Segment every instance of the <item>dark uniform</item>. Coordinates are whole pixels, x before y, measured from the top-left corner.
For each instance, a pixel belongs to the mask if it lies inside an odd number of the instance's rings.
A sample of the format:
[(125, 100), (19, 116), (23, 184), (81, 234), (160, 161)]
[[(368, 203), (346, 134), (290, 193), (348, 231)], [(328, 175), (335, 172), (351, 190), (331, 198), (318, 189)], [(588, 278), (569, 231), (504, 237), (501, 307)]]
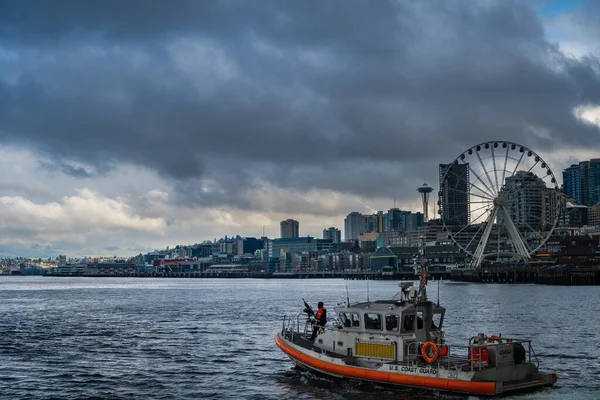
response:
[(318, 310), (315, 317), (316, 321), (314, 326), (313, 328), (313, 332), (310, 340), (314, 340), (316, 338), (317, 334), (321, 328), (325, 326), (327, 322), (326, 308), (324, 306), (323, 302), (319, 302), (318, 305)]

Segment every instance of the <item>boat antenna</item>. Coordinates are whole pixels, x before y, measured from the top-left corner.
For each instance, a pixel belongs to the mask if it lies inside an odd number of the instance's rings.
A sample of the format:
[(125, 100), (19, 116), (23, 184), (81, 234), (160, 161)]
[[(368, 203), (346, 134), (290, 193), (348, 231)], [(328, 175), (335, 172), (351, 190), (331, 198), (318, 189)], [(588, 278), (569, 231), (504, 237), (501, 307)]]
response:
[(369, 299), (369, 278), (367, 275), (367, 302), (371, 301)]
[(437, 300), (437, 304), (440, 305), (440, 283), (441, 277), (439, 280), (438, 278), (437, 285), (437, 293), (438, 291), (437, 295), (438, 299)]
[(419, 276), (420, 282), (418, 296), (418, 301), (427, 301), (427, 295), (426, 291), (428, 272), (428, 268), (425, 256), (424, 236), (421, 236), (421, 247), (420, 245), (421, 261), (419, 271)]
[(346, 283), (347, 302), (347, 307), (349, 307), (350, 306), (349, 297), (348, 287)]

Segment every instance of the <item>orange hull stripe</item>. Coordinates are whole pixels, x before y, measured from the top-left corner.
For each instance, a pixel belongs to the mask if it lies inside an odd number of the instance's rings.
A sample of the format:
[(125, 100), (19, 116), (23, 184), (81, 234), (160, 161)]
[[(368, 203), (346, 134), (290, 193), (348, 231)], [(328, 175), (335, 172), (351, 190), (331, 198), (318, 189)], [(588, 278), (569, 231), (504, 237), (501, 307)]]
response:
[(370, 370), (364, 368), (344, 366), (328, 362), (312, 357), (293, 348), (279, 338), (279, 334), (275, 334), (275, 341), (278, 347), (285, 353), (292, 358), (302, 363), (324, 372), (342, 376), (366, 380), (418, 387), (452, 391), (476, 394), (496, 394), (496, 383), (492, 382), (473, 382), (453, 380), (441, 378), (433, 378)]

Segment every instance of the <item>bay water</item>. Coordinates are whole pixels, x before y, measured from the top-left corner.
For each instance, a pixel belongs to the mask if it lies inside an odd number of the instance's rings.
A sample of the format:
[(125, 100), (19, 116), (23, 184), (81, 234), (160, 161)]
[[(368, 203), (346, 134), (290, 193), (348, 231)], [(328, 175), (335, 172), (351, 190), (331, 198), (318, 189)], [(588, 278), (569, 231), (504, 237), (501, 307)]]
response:
[[(473, 397), (442, 394), (412, 389), (392, 389), (374, 384), (319, 377), (296, 369), (288, 358), (274, 344), (274, 336), (281, 328), (283, 315), (297, 315), (303, 310), (303, 297), (315, 308), (318, 301), (324, 301), (333, 319), (335, 306), (345, 300), (347, 286), (351, 302), (391, 298), (398, 290), (397, 281), (300, 280), (116, 278), (1, 276), (0, 281), (0, 399), (361, 399), (464, 399)], [(479, 332), (531, 338), (542, 369), (555, 371), (559, 379), (555, 388), (509, 397), (528, 399), (600, 399), (600, 287), (577, 287), (507, 284), (468, 284), (448, 282), (429, 282), (429, 299), (438, 300), (447, 310), (444, 326), (448, 343), (464, 344)]]

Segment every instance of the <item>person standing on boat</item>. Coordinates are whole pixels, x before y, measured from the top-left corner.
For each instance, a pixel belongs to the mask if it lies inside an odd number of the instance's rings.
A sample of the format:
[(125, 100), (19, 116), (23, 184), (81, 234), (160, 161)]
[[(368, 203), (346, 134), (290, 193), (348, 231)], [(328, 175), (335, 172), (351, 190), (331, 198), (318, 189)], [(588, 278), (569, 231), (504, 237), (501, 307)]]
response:
[(314, 324), (313, 331), (312, 335), (310, 340), (314, 340), (318, 334), (319, 330), (326, 325), (327, 319), (326, 313), (327, 311), (325, 307), (323, 302), (319, 302), (318, 305), (318, 310), (315, 317), (316, 320)]

